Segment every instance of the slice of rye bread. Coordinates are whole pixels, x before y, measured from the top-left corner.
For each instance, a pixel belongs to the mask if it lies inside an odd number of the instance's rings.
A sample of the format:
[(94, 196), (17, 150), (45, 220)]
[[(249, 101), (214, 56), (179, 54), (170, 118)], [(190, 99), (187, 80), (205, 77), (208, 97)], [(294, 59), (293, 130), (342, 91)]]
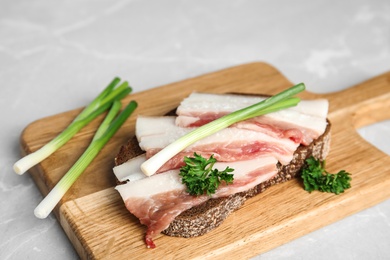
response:
[[(322, 135), (307, 146), (300, 145), (295, 152), (292, 160), (290, 164), (284, 166), (279, 163), (277, 164), (279, 171), (277, 175), (271, 179), (256, 186), (247, 191), (234, 194), (227, 197), (209, 200), (200, 205), (196, 206), (181, 213), (175, 219), (162, 233), (170, 236), (183, 237), (193, 237), (202, 235), (218, 227), (227, 217), (230, 213), (240, 208), (246, 200), (264, 191), (271, 186), (290, 180), (300, 174), (300, 171), (306, 159), (312, 156), (320, 160), (324, 160), (328, 154), (330, 148), (331, 132), (331, 125), (328, 119), (328, 124), (325, 131)], [(115, 165), (119, 165), (134, 157), (144, 153), (140, 148), (138, 144), (137, 140), (134, 136), (127, 144), (121, 147), (115, 159)]]

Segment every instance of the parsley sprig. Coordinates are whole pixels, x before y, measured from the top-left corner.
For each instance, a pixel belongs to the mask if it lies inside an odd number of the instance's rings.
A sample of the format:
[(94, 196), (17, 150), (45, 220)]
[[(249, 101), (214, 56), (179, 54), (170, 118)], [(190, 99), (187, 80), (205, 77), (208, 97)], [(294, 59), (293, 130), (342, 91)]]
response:
[(209, 159), (207, 159), (196, 153), (194, 153), (194, 157), (185, 157), (184, 160), (185, 164), (180, 170), (179, 174), (182, 178), (182, 183), (187, 186), (187, 192), (192, 195), (201, 195), (206, 194), (210, 196), (215, 193), (217, 189), (222, 182), (229, 184), (233, 183), (234, 177), (229, 173), (235, 170), (227, 166), (223, 172), (213, 168), (214, 164), (216, 163), (216, 159), (211, 155)]
[(339, 171), (337, 174), (333, 174), (329, 173), (325, 170), (325, 161), (318, 160), (311, 156), (307, 159), (303, 168), (301, 176), (303, 180), (304, 185), (304, 189), (309, 192), (316, 190), (323, 192), (326, 192), (338, 194), (343, 193), (345, 189), (347, 189), (351, 187), (350, 183), (351, 179), (350, 174), (344, 170)]

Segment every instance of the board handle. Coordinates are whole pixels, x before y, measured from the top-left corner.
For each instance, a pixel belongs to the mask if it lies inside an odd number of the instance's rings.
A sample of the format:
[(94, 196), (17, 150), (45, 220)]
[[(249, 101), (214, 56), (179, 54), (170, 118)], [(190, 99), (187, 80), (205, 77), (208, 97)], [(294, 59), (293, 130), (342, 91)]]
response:
[(357, 129), (368, 125), (390, 119), (390, 72), (378, 76), (354, 86), (341, 91), (320, 95), (320, 97), (327, 98), (330, 102), (329, 115), (342, 113), (346, 116), (352, 117), (352, 123), (355, 129)]
[(390, 120), (390, 91), (389, 95), (376, 99), (372, 102), (365, 103), (360, 106), (356, 110), (352, 115), (352, 120), (353, 126), (357, 129), (369, 125), (383, 121)]

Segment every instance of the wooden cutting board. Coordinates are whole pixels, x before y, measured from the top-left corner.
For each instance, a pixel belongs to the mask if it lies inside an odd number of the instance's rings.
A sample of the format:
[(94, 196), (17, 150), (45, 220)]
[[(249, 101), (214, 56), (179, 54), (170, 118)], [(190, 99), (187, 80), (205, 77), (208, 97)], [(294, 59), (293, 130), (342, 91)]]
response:
[[(306, 92), (299, 95), (303, 98), (313, 98), (324, 97), (330, 100), (329, 118), (332, 123), (332, 138), (331, 151), (327, 160), (327, 168), (331, 173), (344, 169), (352, 173), (352, 188), (341, 195), (337, 195), (315, 192), (310, 194), (303, 190), (301, 181), (295, 180), (275, 186), (265, 192), (247, 201), (241, 209), (233, 213), (220, 227), (201, 237), (187, 239), (159, 235), (155, 240), (157, 249), (146, 249), (143, 240), (145, 228), (126, 210), (118, 193), (114, 190), (115, 180), (112, 171), (115, 156), (120, 146), (133, 136), (136, 115), (163, 115), (178, 106), (179, 102), (193, 91), (222, 93), (233, 92), (264, 94), (274, 94), (292, 85), (278, 70), (265, 63), (250, 63), (130, 95), (124, 101), (136, 100), (139, 105), (136, 111), (106, 146), (85, 172), (76, 182), (56, 208), (55, 213), (60, 223), (82, 259), (154, 259), (163, 257), (169, 259), (197, 259), (249, 258), (271, 249), (390, 198), (390, 157), (385, 154), (360, 137), (356, 129), (363, 126), (390, 118), (390, 72), (382, 75), (340, 92), (321, 95)], [(42, 194), (46, 195), (78, 158), (89, 143), (103, 117), (99, 117), (79, 133), (63, 147), (39, 165), (29, 171)], [(35, 121), (27, 126), (21, 136), (21, 149), (23, 155), (36, 150), (64, 129), (82, 109), (77, 109)]]

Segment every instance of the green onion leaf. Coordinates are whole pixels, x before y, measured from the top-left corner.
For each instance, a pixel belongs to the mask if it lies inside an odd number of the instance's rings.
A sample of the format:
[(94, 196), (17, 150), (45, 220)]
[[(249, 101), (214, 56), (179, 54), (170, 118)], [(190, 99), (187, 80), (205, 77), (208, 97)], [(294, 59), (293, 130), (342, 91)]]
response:
[(114, 100), (119, 100), (125, 97), (132, 91), (127, 82), (124, 82), (118, 86), (120, 82), (120, 78), (114, 78), (112, 82), (86, 107), (83, 110), (72, 122), (66, 129), (48, 143), (36, 151), (25, 156), (14, 164), (13, 168), (16, 173), (20, 175), (24, 173), (28, 170), (48, 157), (66, 143), (78, 132), (85, 126), (98, 116), (110, 108)]
[(295, 106), (299, 103), (300, 99), (292, 97), (305, 89), (305, 85), (301, 83), (286, 90), (255, 104), (231, 113), (222, 117), (202, 126), (183, 136), (167, 146), (142, 164), (141, 169), (145, 175), (150, 176), (154, 174), (159, 168), (171, 158), (184, 149), (199, 140), (215, 133), (233, 124), (243, 120), (273, 112), (290, 107)]
[(122, 106), (119, 100), (115, 100), (112, 106), (101, 125), (100, 125), (87, 149), (76, 162), (55, 186), (35, 209), (34, 212), (35, 216), (39, 218), (46, 218), (54, 208), (71, 186), (84, 171), (105, 145), (137, 107), (137, 103), (135, 101), (131, 101), (116, 118), (116, 116)]

